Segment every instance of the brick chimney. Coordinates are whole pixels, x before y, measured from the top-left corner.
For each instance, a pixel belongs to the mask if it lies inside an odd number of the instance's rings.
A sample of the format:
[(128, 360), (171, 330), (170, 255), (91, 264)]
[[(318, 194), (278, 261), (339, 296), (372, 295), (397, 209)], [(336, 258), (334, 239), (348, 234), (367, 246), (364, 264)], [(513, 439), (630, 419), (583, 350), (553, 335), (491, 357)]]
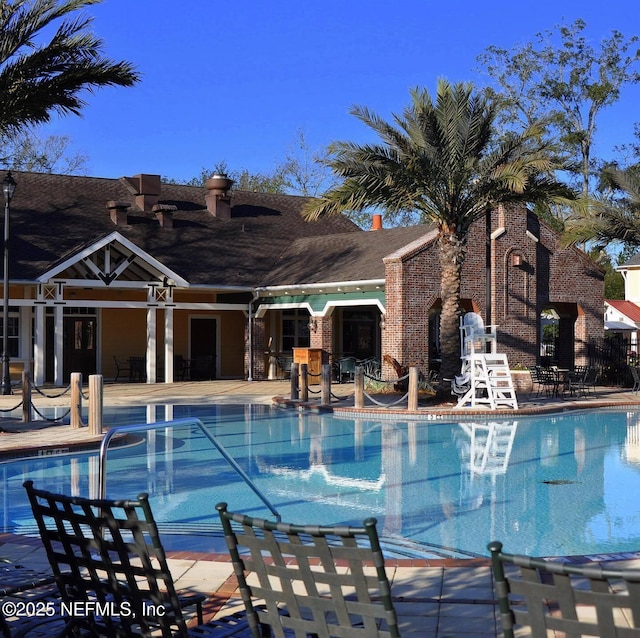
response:
[(130, 202), (111, 200), (107, 202), (107, 207), (110, 213), (110, 217), (114, 224), (118, 226), (124, 226), (128, 225), (128, 210), (131, 206)]
[(381, 230), (383, 227), (382, 219), (382, 215), (380, 214), (373, 214), (372, 217), (372, 225), (370, 230), (374, 231), (377, 230)]
[(159, 198), (161, 191), (161, 179), (159, 175), (143, 174), (139, 174), (132, 177), (125, 177), (121, 178), (129, 190), (135, 197), (135, 203), (141, 210), (149, 212), (152, 211), (154, 205), (158, 204)]
[(158, 220), (160, 227), (165, 228), (173, 228), (173, 213), (177, 210), (177, 206), (165, 204), (157, 204), (153, 206), (152, 211), (155, 215)]
[(231, 218), (231, 203), (229, 193), (233, 180), (222, 174), (215, 174), (204, 183), (208, 191), (205, 197), (207, 209), (212, 215), (220, 219), (227, 220)]

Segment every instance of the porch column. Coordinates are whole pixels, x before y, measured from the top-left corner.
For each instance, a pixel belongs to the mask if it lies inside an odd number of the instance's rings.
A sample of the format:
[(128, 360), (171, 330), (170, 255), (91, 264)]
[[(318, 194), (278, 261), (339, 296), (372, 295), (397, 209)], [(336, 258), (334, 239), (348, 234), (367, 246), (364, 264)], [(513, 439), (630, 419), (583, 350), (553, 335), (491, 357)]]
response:
[(34, 360), (33, 381), (36, 386), (40, 386), (44, 384), (45, 376), (45, 305), (37, 305), (35, 308), (35, 330), (33, 356)]
[(587, 315), (583, 310), (581, 306), (578, 306), (578, 315), (575, 321), (574, 331), (575, 335), (575, 342), (574, 346), (575, 350), (575, 364), (580, 365), (588, 365), (588, 356), (589, 328), (587, 319)]
[(165, 307), (164, 312), (164, 356), (165, 362), (164, 366), (165, 372), (165, 383), (174, 383), (174, 310), (173, 308)]
[(156, 350), (156, 342), (157, 310), (154, 306), (147, 309), (147, 341), (146, 364), (146, 373), (147, 383), (156, 383), (156, 367), (157, 363)]
[(252, 319), (252, 339), (248, 340), (248, 333), (245, 342), (245, 368), (248, 375), (249, 368), (249, 358), (251, 354), (249, 351), (249, 343), (251, 343), (253, 351), (252, 370), (252, 380), (263, 380), (267, 378), (265, 361), (267, 357), (266, 353), (265, 334), (265, 318), (253, 316)]
[(54, 332), (55, 336), (54, 349), (54, 384), (57, 386), (62, 386), (64, 382), (63, 377), (64, 372), (63, 367), (64, 341), (63, 306), (57, 305), (54, 308)]
[(312, 316), (310, 320), (310, 348), (320, 348), (323, 352), (322, 359), (322, 363), (330, 363), (330, 359), (333, 354), (333, 316)]

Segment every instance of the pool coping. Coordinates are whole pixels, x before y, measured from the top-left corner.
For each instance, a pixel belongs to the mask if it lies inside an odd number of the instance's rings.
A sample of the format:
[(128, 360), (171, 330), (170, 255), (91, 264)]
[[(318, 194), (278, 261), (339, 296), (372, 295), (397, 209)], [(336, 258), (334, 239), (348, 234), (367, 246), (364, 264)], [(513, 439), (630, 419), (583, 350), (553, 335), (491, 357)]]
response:
[[(414, 567), (418, 568), (437, 567), (441, 568), (490, 566), (491, 562), (490, 557), (472, 557), (468, 558), (385, 558), (385, 567)], [(638, 552), (624, 552), (609, 554), (540, 557), (544, 560), (551, 562), (560, 562), (572, 564), (597, 563), (601, 565), (616, 562), (634, 560), (640, 560), (640, 551)], [(191, 550), (165, 550), (168, 558), (175, 559), (231, 563), (231, 558), (228, 553), (206, 552)], [(7, 532), (0, 532), (0, 550), (5, 543), (14, 543), (32, 547), (43, 547), (40, 538)], [(349, 561), (345, 558), (345, 567)]]
[(507, 409), (437, 408), (426, 407), (415, 411), (382, 407), (370, 407), (356, 408), (352, 406), (325, 405), (278, 396), (273, 398), (273, 402), (277, 407), (308, 411), (318, 413), (332, 413), (347, 417), (385, 419), (402, 417), (413, 420), (439, 420), (452, 419), (459, 420), (476, 419), (480, 417), (497, 419), (501, 417), (514, 418), (522, 416), (534, 416), (542, 414), (565, 413), (577, 410), (601, 409), (640, 410), (640, 399), (636, 402), (625, 402), (606, 400), (567, 403), (563, 405), (555, 403), (544, 406), (533, 406), (520, 408), (516, 410), (511, 408)]

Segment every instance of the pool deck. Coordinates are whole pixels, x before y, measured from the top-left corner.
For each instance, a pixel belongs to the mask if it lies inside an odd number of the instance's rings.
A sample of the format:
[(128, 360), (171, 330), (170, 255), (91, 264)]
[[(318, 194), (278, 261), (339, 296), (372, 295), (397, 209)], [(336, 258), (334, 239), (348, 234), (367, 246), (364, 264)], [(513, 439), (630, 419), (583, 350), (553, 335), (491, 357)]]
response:
[[(489, 564), (485, 559), (458, 560), (388, 560), (387, 567), (403, 635), (440, 637), (453, 636), (495, 637), (501, 635)], [(274, 397), (287, 397), (290, 385), (288, 381), (213, 381), (166, 384), (104, 384), (104, 405), (123, 406), (174, 403), (192, 404), (221, 403), (271, 403)], [(207, 594), (210, 600), (205, 611), (210, 617), (236, 611), (240, 603), (232, 569), (227, 556), (191, 552), (186, 550), (169, 552), (171, 570), (178, 587)], [(56, 449), (97, 444), (100, 439), (89, 435), (87, 428), (74, 429), (44, 421), (23, 424), (18, 419), (2, 415), (19, 403), (20, 396), (0, 396), (0, 458), (18, 455), (24, 450), (49, 448)], [(617, 388), (598, 387), (597, 395), (586, 398), (530, 397), (519, 395), (520, 414), (602, 407), (640, 407), (640, 394)], [(0, 559), (8, 559), (44, 574), (50, 573), (46, 557), (38, 539), (0, 533)], [(428, 419), (467, 415), (511, 416), (514, 411), (489, 411), (453, 410), (451, 406), (440, 406), (436, 409), (421, 408), (411, 417)], [(348, 414), (353, 411), (353, 384), (333, 385), (332, 391), (340, 399), (333, 403), (334, 409)], [(48, 398), (34, 393), (34, 405), (39, 409), (50, 406), (67, 407), (70, 396)], [(383, 406), (365, 410), (373, 418), (391, 415), (392, 411)], [(640, 558), (629, 555), (617, 557), (620, 563), (640, 568)], [(54, 396), (56, 389), (42, 391)]]

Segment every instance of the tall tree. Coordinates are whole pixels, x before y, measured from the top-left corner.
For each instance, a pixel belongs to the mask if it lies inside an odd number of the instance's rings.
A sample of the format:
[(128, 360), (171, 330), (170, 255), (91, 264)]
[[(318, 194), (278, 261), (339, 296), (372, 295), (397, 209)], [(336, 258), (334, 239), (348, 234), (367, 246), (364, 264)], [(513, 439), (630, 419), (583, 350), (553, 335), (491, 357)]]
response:
[(640, 166), (636, 165), (621, 170), (612, 165), (603, 172), (601, 194), (592, 198), (589, 203), (580, 213), (569, 218), (566, 223), (565, 240), (569, 243), (582, 243), (590, 241), (602, 249), (614, 243), (630, 248), (640, 248)]
[(48, 122), (54, 112), (62, 114), (79, 114), (85, 103), (81, 96), (82, 92), (106, 86), (132, 86), (140, 79), (131, 64), (123, 61), (115, 62), (102, 56), (103, 42), (90, 31), (91, 18), (80, 15), (70, 15), (87, 6), (97, 4), (102, 0), (0, 0), (0, 125), (0, 136), (6, 136), (30, 126)]
[[(282, 177), (276, 169), (272, 174), (264, 173), (252, 173), (247, 168), (242, 168), (238, 170), (229, 168), (227, 162), (223, 160), (217, 163), (211, 168), (202, 167), (199, 175), (198, 175), (183, 183), (192, 186), (204, 186), (207, 180), (214, 174), (224, 174), (234, 181), (234, 188), (238, 190), (245, 190), (254, 192), (277, 193), (286, 193), (286, 186)], [(181, 183), (174, 179), (165, 177), (163, 180), (169, 183)]]
[(275, 173), (280, 176), (288, 193), (298, 195), (314, 197), (332, 186), (334, 179), (333, 174), (326, 164), (328, 157), (328, 152), (326, 148), (315, 149), (311, 147), (303, 129), (299, 129), (294, 140), (288, 148), (283, 162), (277, 166)]
[(508, 50), (497, 46), (491, 46), (477, 58), (496, 83), (497, 87), (488, 89), (489, 95), (503, 105), (502, 115), (507, 123), (529, 124), (543, 116), (549, 116), (553, 134), (558, 134), (574, 164), (573, 170), (579, 177), (584, 196), (590, 193), (590, 177), (595, 165), (592, 150), (600, 112), (618, 101), (624, 86), (640, 81), (638, 66), (640, 55), (637, 35), (627, 39), (621, 32), (614, 30), (595, 49), (585, 36), (586, 22), (580, 18), (569, 25), (557, 25), (554, 31), (546, 31), (536, 35), (535, 40)]
[(467, 84), (454, 84), (440, 79), (434, 101), (425, 88), (411, 90), (411, 101), (401, 115), (394, 115), (394, 124), (385, 121), (364, 107), (354, 107), (351, 112), (379, 136), (380, 143), (360, 145), (350, 142), (338, 142), (330, 145), (331, 157), (329, 164), (342, 182), (308, 204), (305, 215), (309, 220), (374, 206), (390, 212), (416, 211), (424, 222), (434, 222), (438, 228), (442, 308), (440, 327), (443, 377), (451, 377), (459, 371), (459, 326), (461, 271), (466, 255), (466, 245), (470, 226), (500, 203), (548, 201), (573, 198), (572, 190), (550, 177), (554, 168), (551, 151), (540, 137), (542, 126), (533, 125), (520, 134), (513, 133), (498, 142), (495, 125), (496, 109), (494, 104)]
[(67, 136), (50, 135), (44, 138), (37, 136), (34, 131), (27, 129), (4, 138), (0, 137), (0, 166), (13, 170), (63, 174), (87, 174), (87, 167), (88, 157), (83, 153), (71, 149), (71, 139)]

